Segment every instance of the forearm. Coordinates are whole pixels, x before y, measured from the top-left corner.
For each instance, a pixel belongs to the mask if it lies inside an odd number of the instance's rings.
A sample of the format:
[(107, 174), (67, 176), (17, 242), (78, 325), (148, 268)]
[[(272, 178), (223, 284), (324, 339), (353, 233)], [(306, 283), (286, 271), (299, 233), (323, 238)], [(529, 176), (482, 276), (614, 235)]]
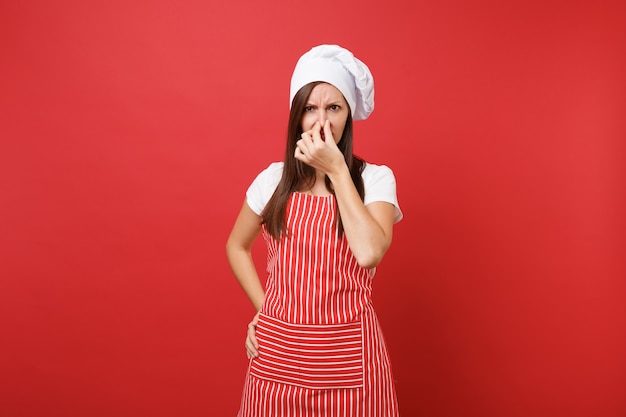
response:
[(250, 251), (248, 250), (227, 245), (227, 257), (234, 275), (245, 293), (257, 311), (260, 310), (265, 298), (264, 290), (255, 267)]
[(391, 243), (394, 214), (394, 208), (390, 203), (380, 202), (371, 204), (365, 207), (354, 185), (344, 157), (335, 142), (328, 118), (323, 125), (325, 140), (321, 139), (320, 130), (321, 126), (319, 121), (315, 123), (312, 130), (302, 133), (302, 139), (298, 141), (294, 157), (316, 169), (318, 173), (323, 173), (328, 176), (333, 186), (345, 234), (352, 252), (360, 266), (367, 268), (373, 268), (379, 264)]
[(260, 309), (264, 300), (264, 290), (259, 278), (253, 261), (251, 252), (254, 242), (259, 234), (261, 229), (261, 218), (251, 210), (245, 201), (227, 241), (226, 246), (226, 252), (228, 261), (235, 276), (245, 293), (252, 303), (256, 310)]
[(369, 268), (373, 268), (379, 264), (391, 243), (392, 226), (385, 228), (364, 205), (352, 181), (348, 168), (344, 166), (328, 174), (333, 186), (345, 234), (351, 250), (361, 266)]

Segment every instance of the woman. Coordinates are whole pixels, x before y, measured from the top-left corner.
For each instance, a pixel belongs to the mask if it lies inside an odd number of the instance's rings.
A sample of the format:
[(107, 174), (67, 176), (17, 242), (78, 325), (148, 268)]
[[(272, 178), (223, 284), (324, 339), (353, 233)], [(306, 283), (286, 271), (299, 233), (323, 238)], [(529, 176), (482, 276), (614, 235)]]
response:
[[(227, 255), (235, 276), (258, 312), (249, 325), (245, 346), (250, 363), (239, 414), (243, 417), (314, 416), (398, 416), (397, 401), (387, 351), (371, 301), (371, 287), (375, 269), (391, 244), (393, 224), (403, 217), (396, 198), (395, 179), (390, 168), (367, 163), (352, 154), (352, 120), (367, 119), (374, 106), (373, 78), (367, 66), (346, 50), (336, 45), (321, 45), (304, 54), (297, 63), (291, 81), (291, 105), (285, 161), (273, 163), (258, 175), (246, 193), (246, 199), (228, 240)], [(253, 263), (250, 248), (261, 232), (268, 247), (267, 283), (264, 291)]]

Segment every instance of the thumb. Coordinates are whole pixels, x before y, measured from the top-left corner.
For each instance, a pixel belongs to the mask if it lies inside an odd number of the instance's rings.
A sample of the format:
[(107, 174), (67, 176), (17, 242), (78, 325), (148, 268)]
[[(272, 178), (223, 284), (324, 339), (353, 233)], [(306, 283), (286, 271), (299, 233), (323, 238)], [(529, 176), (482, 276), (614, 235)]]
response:
[[(328, 146), (332, 147), (337, 148), (337, 146), (335, 140), (340, 140), (340, 138), (335, 138), (333, 137), (330, 125), (330, 121), (326, 120), (323, 127), (324, 133), (324, 135), (327, 140), (325, 141)], [(332, 141), (327, 139), (332, 138)]]

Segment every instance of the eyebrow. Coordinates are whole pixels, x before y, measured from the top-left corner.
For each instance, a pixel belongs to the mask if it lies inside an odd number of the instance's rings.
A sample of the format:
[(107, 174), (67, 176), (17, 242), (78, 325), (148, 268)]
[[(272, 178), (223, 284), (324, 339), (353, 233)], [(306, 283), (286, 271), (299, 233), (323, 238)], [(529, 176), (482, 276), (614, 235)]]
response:
[[(342, 104), (342, 102), (340, 101), (336, 101), (334, 102), (328, 103), (327, 106), (338, 105), (336, 106), (341, 106)], [(308, 102), (304, 105), (306, 106), (317, 107), (317, 105), (310, 102)]]

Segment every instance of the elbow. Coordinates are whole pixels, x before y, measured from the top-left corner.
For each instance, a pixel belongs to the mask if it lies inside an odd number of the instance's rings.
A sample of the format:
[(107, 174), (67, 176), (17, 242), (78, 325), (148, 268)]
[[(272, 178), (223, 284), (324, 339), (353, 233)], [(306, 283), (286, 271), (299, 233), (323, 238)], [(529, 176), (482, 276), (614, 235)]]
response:
[(227, 257), (230, 257), (230, 255), (233, 249), (233, 245), (234, 246), (230, 238), (229, 238), (226, 243), (225, 248), (225, 252), (226, 250)]
[(232, 265), (233, 258), (236, 257), (237, 252), (241, 250), (241, 246), (237, 244), (237, 243), (234, 239), (230, 238), (229, 238), (226, 243), (225, 247), (226, 255), (228, 260)]
[(378, 266), (382, 260), (382, 257), (378, 258), (373, 257), (370, 257), (366, 258), (360, 258), (362, 259), (357, 258), (357, 263), (358, 263), (360, 267), (367, 269), (372, 269)]
[(251, 251), (252, 247), (244, 242), (242, 242), (231, 236), (227, 241), (225, 247), (226, 256), (228, 261), (232, 267), (235, 263), (241, 262), (242, 257), (248, 258), (252, 256)]
[(379, 248), (375, 250), (371, 250), (364, 253), (355, 254), (355, 258), (358, 264), (363, 268), (367, 269), (371, 269), (377, 267), (381, 262), (389, 246), (388, 244), (383, 247)]

